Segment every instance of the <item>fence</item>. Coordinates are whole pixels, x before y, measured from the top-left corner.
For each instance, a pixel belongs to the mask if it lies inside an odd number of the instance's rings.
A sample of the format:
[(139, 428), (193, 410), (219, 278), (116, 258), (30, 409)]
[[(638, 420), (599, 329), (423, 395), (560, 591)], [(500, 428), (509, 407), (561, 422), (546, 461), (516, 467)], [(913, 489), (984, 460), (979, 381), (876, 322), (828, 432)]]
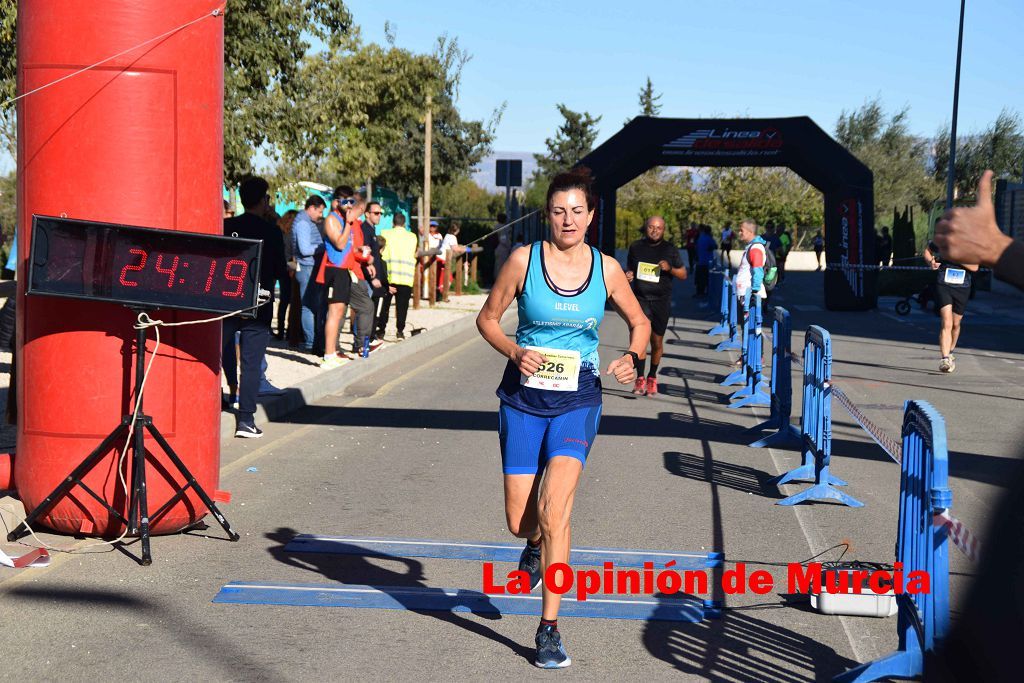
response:
[(736, 401), (728, 407), (734, 409), (749, 406), (768, 406), (771, 402), (770, 395), (765, 393), (768, 388), (763, 378), (762, 367), (763, 348), (762, 325), (762, 301), (760, 297), (754, 296), (748, 313), (745, 317), (745, 329), (741, 368), (738, 372), (745, 386), (729, 398)]
[(791, 506), (806, 500), (836, 500), (853, 508), (864, 505), (836, 488), (846, 484), (831, 473), (831, 401), (833, 394), (866, 432), (902, 467), (897, 530), (896, 561), (908, 581), (914, 572), (924, 572), (929, 581), (929, 591), (896, 594), (898, 649), (886, 657), (857, 666), (833, 679), (841, 683), (861, 683), (890, 677), (909, 678), (922, 675), (925, 655), (943, 639), (949, 627), (949, 570), (948, 541), (952, 540), (971, 560), (978, 555), (978, 543), (966, 526), (950, 514), (952, 494), (948, 486), (948, 458), (945, 425), (941, 416), (925, 401), (906, 401), (900, 443), (871, 422), (841, 390), (831, 384), (832, 351), (830, 334), (819, 326), (810, 326), (805, 335), (801, 426), (799, 432), (790, 424), (792, 403), (790, 314), (778, 306), (774, 312), (771, 394), (771, 417), (753, 429), (777, 428), (777, 432), (750, 445), (758, 447), (797, 442), (802, 446), (803, 464), (771, 481), (778, 484), (814, 478), (813, 486), (778, 503)]
[(931, 405), (922, 401), (907, 401), (905, 409), (902, 433), (901, 484), (896, 555), (906, 576), (915, 571), (924, 571), (930, 579), (930, 590), (919, 594), (897, 594), (899, 648), (890, 655), (854, 668), (835, 678), (840, 683), (862, 683), (890, 677), (911, 678), (922, 674), (924, 656), (947, 634), (949, 623), (949, 563), (946, 525), (935, 525), (932, 520), (947, 516), (952, 503), (952, 494), (948, 486), (948, 457), (944, 420)]
[(801, 443), (801, 431), (791, 424), (792, 402), (792, 364), (791, 341), (792, 328), (790, 313), (784, 308), (777, 306), (774, 310), (774, 318), (772, 332), (772, 358), (770, 392), (770, 407), (771, 411), (769, 419), (748, 431), (779, 430), (774, 433), (758, 440), (749, 445), (756, 448), (778, 446), (795, 446)]
[[(732, 284), (728, 275), (728, 271), (723, 271), (715, 270), (710, 273), (709, 278), (709, 289), (712, 291), (719, 290), (719, 302), (720, 312), (719, 323), (706, 333), (710, 336), (725, 334), (730, 334), (730, 301), (732, 297)], [(717, 286), (717, 279), (721, 279), (721, 283), (720, 287)]]
[(813, 478), (814, 485), (777, 503), (781, 505), (793, 505), (809, 500), (835, 500), (852, 507), (863, 507), (862, 503), (834, 487), (846, 484), (831, 474), (831, 374), (832, 358), (831, 339), (829, 333), (819, 326), (810, 326), (805, 335), (801, 434), (803, 454), (803, 463), (798, 467), (776, 478), (771, 482), (778, 484)]

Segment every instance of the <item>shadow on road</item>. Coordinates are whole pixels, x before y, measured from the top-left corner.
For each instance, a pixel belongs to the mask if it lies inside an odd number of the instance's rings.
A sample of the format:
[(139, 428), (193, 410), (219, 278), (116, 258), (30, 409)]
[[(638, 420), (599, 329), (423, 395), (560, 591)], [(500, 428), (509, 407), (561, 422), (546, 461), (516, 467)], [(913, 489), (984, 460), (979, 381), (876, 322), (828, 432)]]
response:
[[(285, 565), (319, 574), (330, 582), (344, 584), (368, 585), (384, 592), (399, 602), (403, 602), (404, 596), (402, 592), (388, 590), (398, 587), (416, 587), (429, 590), (421, 561), (389, 554), (360, 550), (358, 554), (297, 553), (285, 551), (285, 547), (299, 532), (291, 528), (282, 527), (266, 534), (266, 538), (278, 544), (268, 549), (272, 557)], [(534, 655), (534, 649), (518, 643), (486, 626), (456, 613), (407, 608), (411, 612), (436, 619), (461, 628), (481, 637), (489, 639), (507, 647), (519, 656), (532, 662)], [(396, 571), (368, 561), (369, 558), (384, 560), (404, 566), (404, 571)], [(502, 616), (494, 611), (472, 612), (477, 616), (491, 620), (500, 620)], [(485, 594), (471, 591), (462, 591), (467, 595), (472, 595), (474, 600), (487, 599)], [(438, 588), (439, 597), (445, 595)]]
[(827, 680), (858, 663), (839, 655), (831, 648), (792, 630), (762, 620), (742, 611), (726, 610), (720, 619), (691, 623), (647, 621), (641, 639), (649, 653), (678, 670), (711, 681), (759, 681), (767, 683), (792, 683)]

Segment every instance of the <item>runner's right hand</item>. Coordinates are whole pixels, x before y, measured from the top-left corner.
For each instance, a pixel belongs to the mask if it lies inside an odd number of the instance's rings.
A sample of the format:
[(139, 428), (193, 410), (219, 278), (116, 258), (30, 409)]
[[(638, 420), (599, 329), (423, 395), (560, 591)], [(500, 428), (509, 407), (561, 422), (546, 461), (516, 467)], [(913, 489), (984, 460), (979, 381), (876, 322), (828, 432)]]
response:
[(634, 279), (634, 272), (632, 271), (626, 271), (625, 274), (627, 281), (631, 283)]
[(522, 374), (528, 377), (533, 376), (542, 366), (547, 361), (546, 357), (536, 351), (517, 347), (512, 354), (512, 359)]

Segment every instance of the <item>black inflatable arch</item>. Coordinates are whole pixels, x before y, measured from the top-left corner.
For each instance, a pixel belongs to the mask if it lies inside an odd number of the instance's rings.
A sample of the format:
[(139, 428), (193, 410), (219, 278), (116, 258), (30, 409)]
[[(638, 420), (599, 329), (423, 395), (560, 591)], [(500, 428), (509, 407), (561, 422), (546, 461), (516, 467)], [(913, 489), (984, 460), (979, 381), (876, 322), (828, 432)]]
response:
[(831, 310), (865, 310), (877, 306), (877, 273), (840, 267), (844, 265), (875, 264), (873, 185), (873, 172), (807, 117), (768, 119), (679, 119), (637, 117), (580, 162), (594, 171), (599, 199), (597, 213), (591, 228), (591, 244), (599, 244), (602, 251), (611, 255), (615, 248), (616, 189), (654, 166), (728, 167), (749, 166), (786, 166), (824, 194), (825, 235), (827, 263), (840, 265), (826, 269), (824, 283), (825, 306)]

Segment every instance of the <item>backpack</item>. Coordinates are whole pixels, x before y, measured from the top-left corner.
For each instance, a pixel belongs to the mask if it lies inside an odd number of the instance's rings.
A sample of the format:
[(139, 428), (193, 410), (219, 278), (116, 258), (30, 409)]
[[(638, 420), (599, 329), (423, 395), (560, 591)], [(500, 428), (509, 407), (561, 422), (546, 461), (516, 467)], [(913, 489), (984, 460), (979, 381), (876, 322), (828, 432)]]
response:
[(772, 249), (766, 243), (758, 242), (764, 248), (765, 256), (764, 275), (762, 283), (766, 292), (772, 291), (778, 282), (777, 278), (778, 274), (776, 257)]

